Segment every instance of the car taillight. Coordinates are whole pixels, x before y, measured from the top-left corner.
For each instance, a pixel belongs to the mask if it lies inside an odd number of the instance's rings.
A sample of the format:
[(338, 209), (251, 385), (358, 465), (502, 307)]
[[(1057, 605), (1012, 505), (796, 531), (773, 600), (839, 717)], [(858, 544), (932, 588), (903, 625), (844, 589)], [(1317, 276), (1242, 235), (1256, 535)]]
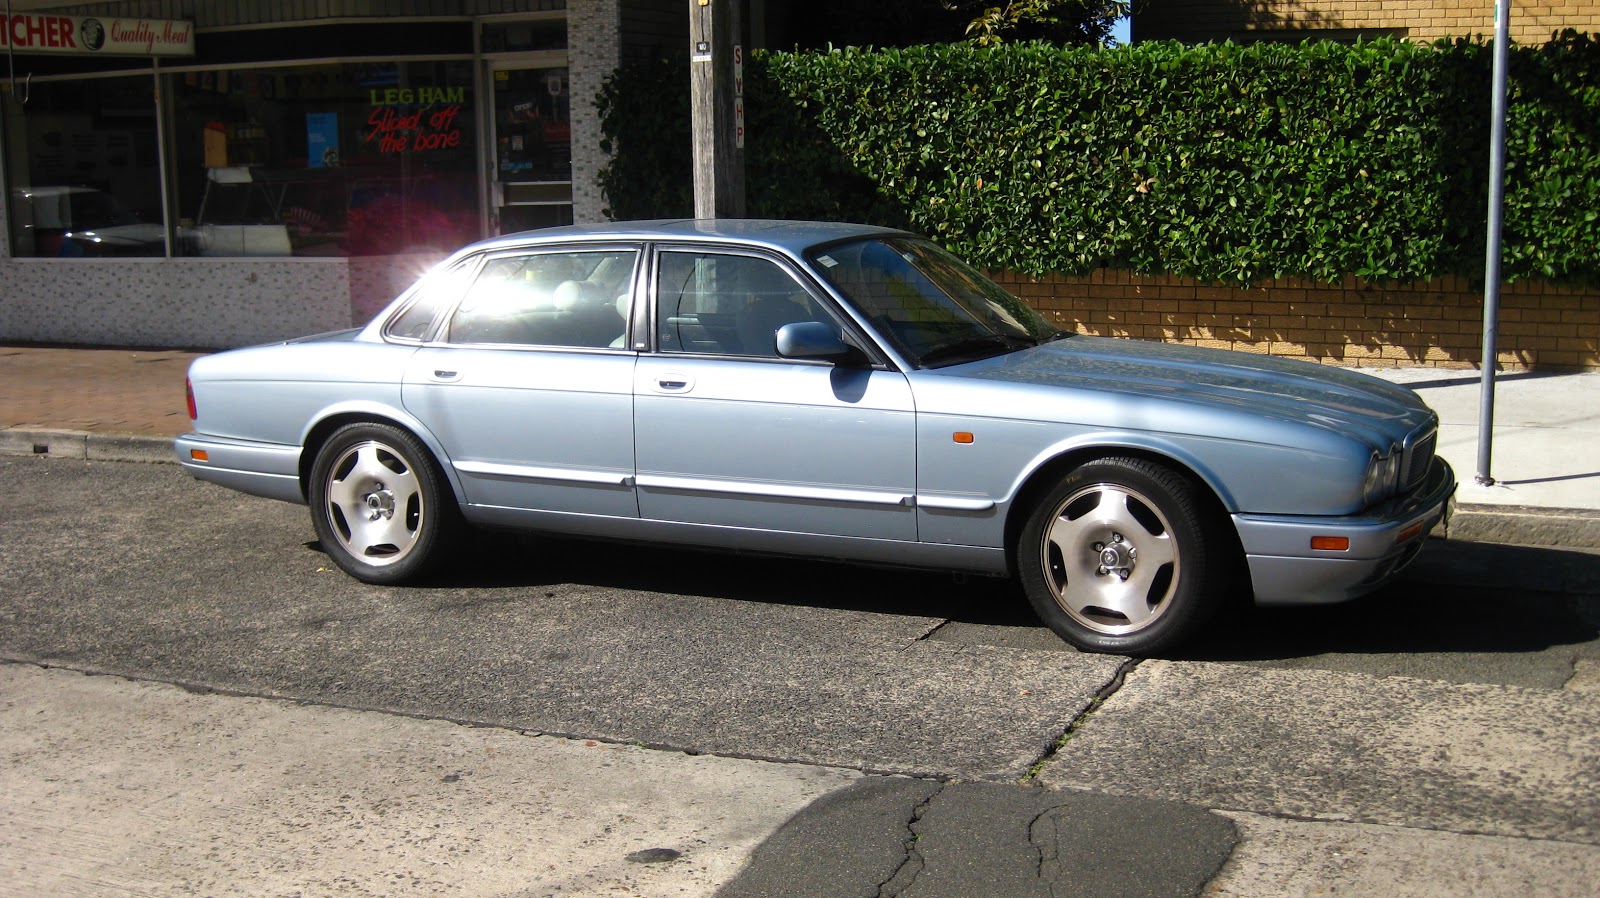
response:
[(187, 377), (186, 379), (186, 401), (188, 414), (191, 420), (197, 419), (197, 410), (192, 383)]

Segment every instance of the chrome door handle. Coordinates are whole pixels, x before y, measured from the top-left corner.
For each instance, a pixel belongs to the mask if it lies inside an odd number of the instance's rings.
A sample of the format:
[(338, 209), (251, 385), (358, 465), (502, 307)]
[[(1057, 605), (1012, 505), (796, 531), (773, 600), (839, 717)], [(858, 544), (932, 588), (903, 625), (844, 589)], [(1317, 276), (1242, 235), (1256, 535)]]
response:
[(654, 391), (662, 393), (685, 393), (691, 391), (694, 385), (693, 377), (677, 373), (665, 373), (657, 377), (653, 385)]

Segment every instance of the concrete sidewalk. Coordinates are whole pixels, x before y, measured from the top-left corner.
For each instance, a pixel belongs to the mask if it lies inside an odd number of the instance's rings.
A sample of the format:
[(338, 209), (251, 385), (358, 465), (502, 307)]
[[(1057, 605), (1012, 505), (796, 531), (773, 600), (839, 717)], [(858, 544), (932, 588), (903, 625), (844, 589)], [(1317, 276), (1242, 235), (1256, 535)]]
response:
[(1477, 484), (1482, 389), (1480, 372), (1411, 368), (1361, 369), (1415, 390), (1441, 415), (1440, 454), (1450, 462), (1461, 485), (1457, 493), (1458, 517), (1450, 536), (1464, 540), (1600, 548), (1600, 391), (1600, 372), (1513, 372), (1496, 375), (1494, 395), (1494, 428), (1488, 473), (1494, 482), (1491, 486)]
[[(625, 896), (712, 898), (1158, 898), (1189, 895), (1252, 898), (1333, 894), (1375, 898), (1588, 897), (1600, 876), (1595, 817), (1594, 731), (1600, 700), (1584, 692), (1495, 688), (1320, 672), (1262, 671), (1222, 664), (1148, 662), (1030, 783), (948, 781), (671, 751), (258, 696), (227, 695), (22, 663), (0, 664), (0, 898), (128, 898), (145, 895), (334, 898)], [(1150, 776), (1141, 763), (1190, 769), (1188, 776)], [(1267, 708), (1287, 731), (1263, 735)], [(1209, 761), (1197, 742), (1220, 746)]]
[[(1498, 376), (1490, 473), (1494, 486), (1476, 484), (1481, 376), (1477, 371), (1424, 368), (1360, 369), (1417, 390), (1441, 416), (1440, 454), (1452, 465), (1461, 484), (1450, 537), (1468, 540), (1544, 546), (1600, 548), (1600, 372), (1513, 372)], [(185, 370), (197, 353), (180, 351), (73, 348), (0, 345), (0, 454), (44, 454), (93, 459), (173, 462), (170, 439), (189, 430), (184, 393)]]

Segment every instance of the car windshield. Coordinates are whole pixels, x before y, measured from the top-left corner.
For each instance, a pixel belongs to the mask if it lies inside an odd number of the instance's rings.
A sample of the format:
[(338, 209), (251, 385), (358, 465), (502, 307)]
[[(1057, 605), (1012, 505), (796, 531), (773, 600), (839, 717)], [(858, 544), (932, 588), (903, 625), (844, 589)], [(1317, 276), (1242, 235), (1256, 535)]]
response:
[(1032, 309), (954, 255), (929, 241), (907, 237), (886, 237), (828, 246), (810, 257), (817, 270), (878, 328), (917, 367), (936, 367), (993, 356), (1066, 336)]

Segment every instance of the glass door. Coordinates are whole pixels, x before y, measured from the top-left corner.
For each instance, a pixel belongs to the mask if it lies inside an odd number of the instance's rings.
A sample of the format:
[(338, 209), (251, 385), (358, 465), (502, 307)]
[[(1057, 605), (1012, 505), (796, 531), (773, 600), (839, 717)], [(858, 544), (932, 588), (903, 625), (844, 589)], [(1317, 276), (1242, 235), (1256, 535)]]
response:
[(572, 160), (569, 74), (564, 53), (540, 53), (522, 57), (491, 59), (489, 66), (493, 126), (491, 182), (494, 232), (500, 234), (572, 223)]

